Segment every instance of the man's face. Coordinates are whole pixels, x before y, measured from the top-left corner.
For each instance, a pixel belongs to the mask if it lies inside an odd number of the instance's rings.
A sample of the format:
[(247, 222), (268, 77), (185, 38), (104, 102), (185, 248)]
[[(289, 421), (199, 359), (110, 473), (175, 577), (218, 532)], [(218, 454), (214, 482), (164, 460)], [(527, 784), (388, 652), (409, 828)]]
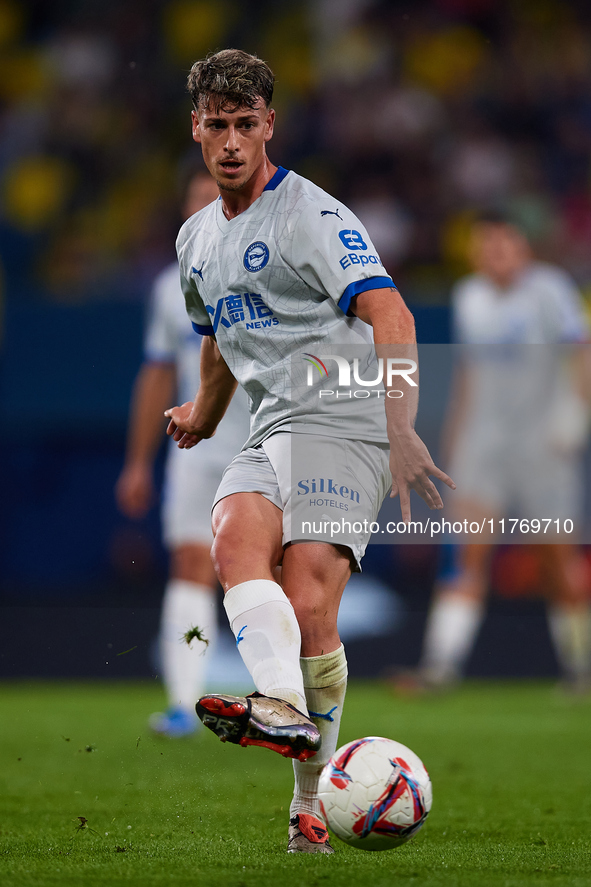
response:
[(188, 185), (183, 207), (183, 218), (187, 219), (194, 214), (215, 200), (218, 196), (218, 189), (216, 183), (206, 171), (195, 173)]
[(221, 190), (230, 191), (240, 191), (248, 182), (263, 162), (266, 154), (265, 145), (273, 135), (274, 111), (266, 107), (264, 102), (261, 98), (254, 108), (240, 108), (231, 111), (213, 110), (211, 106), (207, 107), (200, 106), (199, 111), (192, 111), (193, 140), (201, 144), (205, 164)]
[(475, 225), (472, 233), (470, 245), (470, 253), (473, 264), (476, 270), (493, 280), (496, 284), (502, 287), (508, 287), (524, 269), (531, 260), (531, 252), (526, 239), (516, 228), (508, 224), (482, 222)]

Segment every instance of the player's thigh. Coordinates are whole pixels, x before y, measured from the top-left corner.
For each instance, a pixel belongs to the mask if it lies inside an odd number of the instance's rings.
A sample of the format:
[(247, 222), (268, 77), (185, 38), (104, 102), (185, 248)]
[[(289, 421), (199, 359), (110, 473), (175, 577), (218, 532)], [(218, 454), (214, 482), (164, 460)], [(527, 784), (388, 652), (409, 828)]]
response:
[(537, 546), (543, 573), (545, 577), (547, 593), (551, 600), (564, 605), (581, 606), (589, 602), (591, 585), (589, 565), (579, 546), (568, 544), (550, 544)]
[(486, 543), (473, 543), (459, 546), (459, 552), (458, 557), (460, 568), (464, 573), (468, 572), (479, 577), (483, 577), (488, 574), (490, 567), (493, 551), (493, 545)]
[(211, 557), (211, 547), (209, 543), (185, 543), (173, 548), (170, 553), (170, 578), (188, 581), (215, 589), (217, 583), (216, 576)]
[(449, 598), (453, 597), (468, 598), (478, 601), (484, 601), (488, 595), (490, 568), (494, 546), (489, 543), (477, 543), (473, 544), (453, 544), (445, 546), (442, 552), (441, 564), (435, 590), (436, 596)]
[(340, 601), (345, 587), (351, 575), (353, 563), (352, 554), (349, 547), (322, 542), (299, 542), (287, 546), (284, 555), (282, 573), (283, 588), (294, 608), (300, 624), (310, 621), (336, 621)]
[(212, 557), (215, 569), (224, 591), (240, 583), (254, 579), (274, 579), (273, 571), (281, 562), (283, 553), (282, 542), (282, 531), (283, 515), (281, 509), (258, 492), (238, 492), (227, 495), (216, 503), (212, 516), (214, 535)]

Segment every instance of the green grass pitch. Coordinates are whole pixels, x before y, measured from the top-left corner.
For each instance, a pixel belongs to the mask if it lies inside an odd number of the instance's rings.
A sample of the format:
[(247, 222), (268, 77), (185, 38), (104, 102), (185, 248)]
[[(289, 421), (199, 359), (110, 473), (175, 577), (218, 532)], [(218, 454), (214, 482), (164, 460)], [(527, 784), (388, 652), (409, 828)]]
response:
[(163, 704), (161, 691), (153, 684), (12, 683), (0, 685), (0, 883), (5, 887), (150, 887), (154, 885), (208, 885), (306, 887), (442, 885), (446, 887), (536, 885), (587, 887), (591, 882), (591, 701), (562, 699), (549, 684), (469, 684), (453, 694), (435, 699), (399, 700), (378, 683), (351, 683), (341, 730), (341, 743), (366, 735), (383, 735), (398, 739), (423, 757), (434, 785), (434, 807), (422, 831), (402, 849), (380, 853), (357, 852), (336, 840), (334, 856), (293, 856), (284, 852), (292, 774), (290, 762), (266, 750), (222, 745), (210, 732), (188, 740), (166, 741), (151, 737), (146, 727), (146, 715)]

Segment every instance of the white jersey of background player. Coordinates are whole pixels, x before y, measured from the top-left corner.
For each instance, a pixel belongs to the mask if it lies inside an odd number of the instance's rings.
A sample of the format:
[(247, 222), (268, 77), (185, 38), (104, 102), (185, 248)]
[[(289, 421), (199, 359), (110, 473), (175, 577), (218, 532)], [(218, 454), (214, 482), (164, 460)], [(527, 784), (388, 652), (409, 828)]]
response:
[[(249, 422), (247, 399), (241, 392), (233, 400), (215, 436), (193, 451), (185, 454), (171, 443), (166, 462), (162, 510), (163, 537), (170, 554), (170, 574), (163, 601), (159, 643), (162, 671), (169, 707), (166, 712), (154, 714), (149, 722), (157, 732), (173, 737), (193, 733), (198, 723), (194, 710), (195, 700), (201, 695), (217, 632), (215, 597), (217, 582), (211, 562), (211, 506), (223, 471), (248, 436)], [(179, 268), (176, 262), (162, 272), (153, 283), (144, 342), (145, 361), (135, 383), (125, 465), (117, 484), (117, 499), (122, 512), (135, 519), (145, 515), (153, 500), (153, 463), (161, 441), (163, 411), (176, 391), (182, 401), (191, 398), (199, 384), (200, 338), (196, 336), (187, 317), (179, 277)], [(189, 215), (217, 197), (216, 185), (206, 171), (198, 171), (189, 179), (184, 210)], [(201, 628), (209, 644), (206, 648), (195, 639), (190, 648), (181, 640), (184, 633), (194, 626)]]
[(453, 288), (452, 305), (456, 342), (466, 345), (459, 356), (464, 377), (462, 414), (456, 431), (452, 465), (459, 477), (458, 499), (479, 502), (490, 516), (511, 514), (515, 517), (572, 519), (577, 527), (581, 517), (583, 486), (581, 482), (579, 459), (585, 410), (573, 383), (568, 350), (560, 346), (587, 341), (588, 333), (581, 298), (572, 280), (562, 269), (528, 259), (507, 287), (501, 288), (483, 272), (463, 279)]
[[(292, 399), (294, 363), (305, 380), (305, 357), (316, 354), (327, 343), (368, 345), (371, 325), (377, 349), (393, 342), (399, 353), (414, 353), (413, 318), (385, 273), (362, 226), (350, 212), (312, 184), (271, 164), (265, 149), (274, 131), (273, 74), (262, 60), (238, 50), (225, 50), (194, 64), (187, 83), (193, 100), (193, 138), (201, 144), (205, 163), (219, 185), (221, 201), (184, 226), (177, 245), (188, 312), (202, 335), (201, 387), (195, 401), (165, 411), (171, 420), (168, 431), (182, 448), (193, 446), (211, 434), (234, 391), (237, 378), (251, 397), (253, 421), (249, 444), (225, 472), (213, 512), (214, 540), (213, 557), (225, 595), (224, 604), (241, 654), (259, 692), (248, 698), (209, 694), (196, 707), (201, 718), (220, 738), (244, 745), (264, 745), (295, 759), (296, 786), (290, 810), (288, 852), (332, 852), (320, 814), (317, 786), (322, 763), (335, 749), (346, 686), (346, 660), (336, 624), (340, 596), (364, 546), (322, 536), (306, 537), (287, 526), (286, 515), (299, 496), (290, 476), (292, 451), (299, 446), (309, 455), (309, 469), (315, 477), (343, 479), (338, 492), (369, 515), (378, 508), (392, 481), (406, 519), (410, 516), (409, 495), (412, 487), (435, 509), (443, 504), (430, 475), (454, 485), (435, 465), (412, 427), (417, 400), (411, 394), (401, 402), (385, 398), (367, 414), (359, 402), (341, 400), (332, 412), (332, 422), (310, 397)], [(383, 442), (386, 402), (390, 456)], [(312, 511), (316, 502), (303, 494), (299, 501)], [(282, 563), (281, 587), (272, 571)]]
[[(249, 418), (248, 399), (239, 391), (233, 399), (215, 436), (189, 454), (185, 454), (170, 442), (166, 463), (162, 509), (163, 537), (168, 548), (172, 549), (198, 541), (210, 545), (213, 540), (211, 525), (211, 506), (223, 472), (249, 435)], [(187, 316), (179, 280), (179, 267), (177, 261), (162, 272), (154, 282), (151, 305), (145, 337), (144, 350), (146, 362), (157, 364), (175, 364), (178, 397), (184, 402), (194, 395), (194, 389), (199, 386), (200, 339), (187, 321)]]
[[(585, 437), (587, 407), (577, 389), (584, 389), (582, 352), (578, 352), (569, 367), (561, 344), (586, 342), (589, 333), (580, 296), (572, 280), (561, 268), (533, 261), (525, 236), (502, 218), (490, 215), (473, 226), (472, 255), (478, 273), (461, 280), (454, 288), (452, 301), (456, 341), (470, 347), (462, 350), (459, 395), (450, 428), (451, 448), (450, 470), (457, 482), (456, 514), (476, 520), (509, 517), (572, 519), (576, 527), (581, 516), (583, 486), (581, 450)], [(438, 581), (428, 622), (419, 674), (427, 684), (439, 685), (457, 678), (468, 657), (484, 615), (484, 601), (488, 588), (491, 544), (448, 546), (446, 565)], [(549, 624), (559, 662), (568, 685), (578, 690), (588, 685), (591, 665), (588, 570), (580, 551), (573, 544), (536, 545), (549, 587)]]

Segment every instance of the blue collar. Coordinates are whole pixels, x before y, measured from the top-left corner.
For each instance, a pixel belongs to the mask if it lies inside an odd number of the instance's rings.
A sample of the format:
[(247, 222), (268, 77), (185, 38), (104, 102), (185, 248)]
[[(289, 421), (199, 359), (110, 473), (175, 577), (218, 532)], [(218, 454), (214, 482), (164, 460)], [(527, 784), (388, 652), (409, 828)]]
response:
[(279, 166), (276, 171), (263, 190), (264, 191), (274, 191), (287, 175), (289, 171), (283, 167)]

